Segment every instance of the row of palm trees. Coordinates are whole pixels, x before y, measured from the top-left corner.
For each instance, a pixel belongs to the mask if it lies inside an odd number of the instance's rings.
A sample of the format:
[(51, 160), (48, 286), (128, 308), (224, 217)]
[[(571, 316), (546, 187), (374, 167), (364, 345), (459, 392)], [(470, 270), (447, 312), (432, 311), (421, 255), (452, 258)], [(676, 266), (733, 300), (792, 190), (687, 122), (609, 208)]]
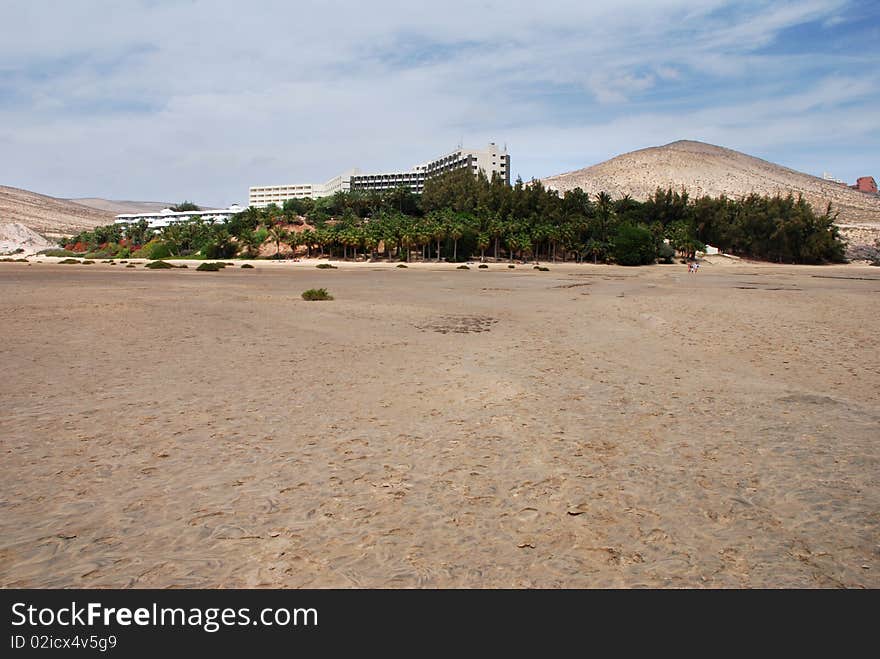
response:
[[(472, 256), (471, 252), (463, 253), (460, 247), (463, 240), (467, 239), (469, 248), (478, 250), (482, 261), (490, 250), (495, 260), (500, 259), (502, 247), (508, 259), (544, 256), (549, 260), (566, 259), (579, 252), (579, 240), (585, 226), (572, 223), (557, 225), (538, 222), (501, 221), (497, 218), (480, 218), (472, 214), (438, 210), (422, 217), (410, 216), (399, 213), (383, 213), (365, 220), (349, 218), (317, 228), (307, 227), (301, 231), (291, 230), (281, 221), (268, 226), (268, 239), (274, 244), (276, 255), (280, 255), (282, 245), (288, 245), (295, 252), (304, 246), (308, 256), (340, 256), (344, 259), (366, 257), (378, 259), (381, 251), (389, 258), (411, 261), (415, 255), (423, 261), (445, 259), (455, 261)], [(593, 241), (591, 248), (596, 258), (604, 249), (598, 241)]]

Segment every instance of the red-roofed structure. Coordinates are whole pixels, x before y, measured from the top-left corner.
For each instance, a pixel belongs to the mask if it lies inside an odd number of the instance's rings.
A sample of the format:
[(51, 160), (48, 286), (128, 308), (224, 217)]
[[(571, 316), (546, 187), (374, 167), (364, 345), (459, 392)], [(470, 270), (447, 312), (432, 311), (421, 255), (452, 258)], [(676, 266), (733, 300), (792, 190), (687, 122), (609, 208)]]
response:
[(877, 184), (874, 178), (870, 176), (865, 176), (858, 178), (856, 184), (849, 187), (855, 190), (866, 193), (878, 194), (878, 189)]

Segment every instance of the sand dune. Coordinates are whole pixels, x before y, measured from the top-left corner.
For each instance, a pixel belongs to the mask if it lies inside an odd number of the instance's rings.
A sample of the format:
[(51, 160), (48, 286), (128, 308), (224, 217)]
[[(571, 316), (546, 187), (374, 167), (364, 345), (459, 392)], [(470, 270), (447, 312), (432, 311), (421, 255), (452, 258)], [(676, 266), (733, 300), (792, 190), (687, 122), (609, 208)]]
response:
[(0, 254), (18, 254), (22, 256), (32, 255), (56, 245), (48, 240), (20, 223), (0, 223)]
[[(543, 274), (529, 268), (458, 271), (450, 266), (363, 264), (323, 272), (310, 263), (258, 263), (256, 270), (156, 271), (121, 266), (0, 263), (0, 360), (7, 376), (1, 380), (0, 587), (373, 587), (542, 587), (663, 586), (879, 587), (880, 376), (877, 366), (880, 269), (864, 267), (705, 266), (691, 277), (681, 265), (637, 269), (554, 265)], [(303, 303), (298, 294), (309, 287), (329, 287), (335, 302)]]

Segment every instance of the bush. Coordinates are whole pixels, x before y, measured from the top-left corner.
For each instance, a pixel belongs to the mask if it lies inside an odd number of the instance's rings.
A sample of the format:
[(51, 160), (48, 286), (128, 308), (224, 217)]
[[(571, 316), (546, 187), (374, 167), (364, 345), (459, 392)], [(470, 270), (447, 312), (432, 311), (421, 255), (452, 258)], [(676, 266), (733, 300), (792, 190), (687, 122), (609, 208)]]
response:
[(469, 266), (465, 265), (461, 265), (456, 268), (457, 269), (463, 269), (468, 270), (470, 269)]
[(333, 296), (329, 294), (327, 290), (323, 288), (318, 289), (311, 289), (307, 290), (302, 293), (302, 299), (308, 301), (315, 301), (334, 300)]
[(669, 244), (665, 243), (661, 243), (658, 249), (658, 257), (662, 263), (667, 264), (672, 264), (675, 254), (675, 250)]
[(77, 259), (71, 258), (67, 258), (57, 262), (60, 264), (78, 264), (81, 262)]
[(254, 266), (250, 264), (247, 263), (240, 265), (241, 269), (254, 269)]
[(150, 269), (172, 269), (176, 267), (171, 264), (164, 261), (158, 260), (160, 261), (153, 261), (148, 263), (143, 267)]
[(96, 262), (93, 260), (84, 260), (80, 263), (86, 265), (94, 264)]
[(401, 263), (396, 266), (398, 268), (407, 268), (409, 267), (405, 264)]
[(137, 267), (133, 264), (130, 264), (130, 263), (125, 266), (127, 268), (134, 268)]
[(549, 271), (549, 267), (541, 266), (535, 266), (535, 268), (533, 268), (543, 272)]
[(66, 249), (47, 249), (40, 252), (38, 254), (53, 257), (72, 257), (77, 255), (73, 252)]
[(231, 258), (235, 256), (238, 250), (238, 245), (230, 240), (228, 237), (221, 236), (216, 239), (203, 246), (200, 253), (206, 258), (212, 259)]
[(222, 270), (226, 265), (214, 262), (207, 262), (199, 265), (196, 269), (198, 271), (207, 271), (214, 272)]
[(157, 239), (153, 239), (144, 245), (134, 253), (134, 258), (144, 258), (152, 260), (157, 260), (167, 258), (172, 256), (170, 248), (167, 244)]
[(102, 250), (98, 251), (88, 252), (84, 255), (84, 258), (101, 260), (102, 259), (109, 259), (115, 257), (115, 252), (108, 250)]
[(512, 264), (508, 264), (507, 268), (508, 267), (510, 269), (514, 269), (515, 267), (516, 266)]
[(618, 264), (628, 266), (646, 265), (654, 262), (655, 256), (655, 248), (653, 235), (648, 229), (638, 225), (630, 224), (623, 224), (619, 228), (615, 237), (613, 249), (613, 256)]
[(337, 267), (331, 264), (327, 263), (321, 263), (316, 266), (319, 269), (337, 269)]
[(487, 269), (489, 266), (486, 264), (481, 264), (477, 267), (480, 269)]

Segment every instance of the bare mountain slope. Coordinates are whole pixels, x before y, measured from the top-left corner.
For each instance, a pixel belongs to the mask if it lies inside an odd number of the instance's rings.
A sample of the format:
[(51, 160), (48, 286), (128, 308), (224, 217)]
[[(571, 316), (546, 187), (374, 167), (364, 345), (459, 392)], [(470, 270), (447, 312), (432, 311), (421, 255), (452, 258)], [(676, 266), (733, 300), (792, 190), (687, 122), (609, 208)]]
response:
[(143, 213), (158, 212), (173, 205), (172, 203), (164, 202), (135, 201), (119, 200), (111, 200), (100, 198), (75, 198), (68, 201), (98, 210), (111, 212), (115, 214), (130, 213)]
[(629, 194), (633, 199), (644, 200), (658, 188), (686, 189), (692, 198), (703, 195), (737, 197), (753, 193), (773, 195), (801, 194), (819, 212), (823, 212), (829, 200), (840, 213), (839, 222), (843, 224), (880, 223), (880, 196), (865, 194), (834, 183), (732, 150), (696, 141), (679, 141), (663, 146), (644, 149), (624, 154), (591, 167), (542, 179), (543, 183), (562, 192), (578, 187), (591, 194), (604, 191), (616, 198)]
[(114, 222), (115, 213), (88, 207), (70, 201), (47, 196), (16, 188), (0, 186), (0, 223), (20, 223), (32, 230), (45, 235), (55, 236), (60, 235), (69, 235)]

